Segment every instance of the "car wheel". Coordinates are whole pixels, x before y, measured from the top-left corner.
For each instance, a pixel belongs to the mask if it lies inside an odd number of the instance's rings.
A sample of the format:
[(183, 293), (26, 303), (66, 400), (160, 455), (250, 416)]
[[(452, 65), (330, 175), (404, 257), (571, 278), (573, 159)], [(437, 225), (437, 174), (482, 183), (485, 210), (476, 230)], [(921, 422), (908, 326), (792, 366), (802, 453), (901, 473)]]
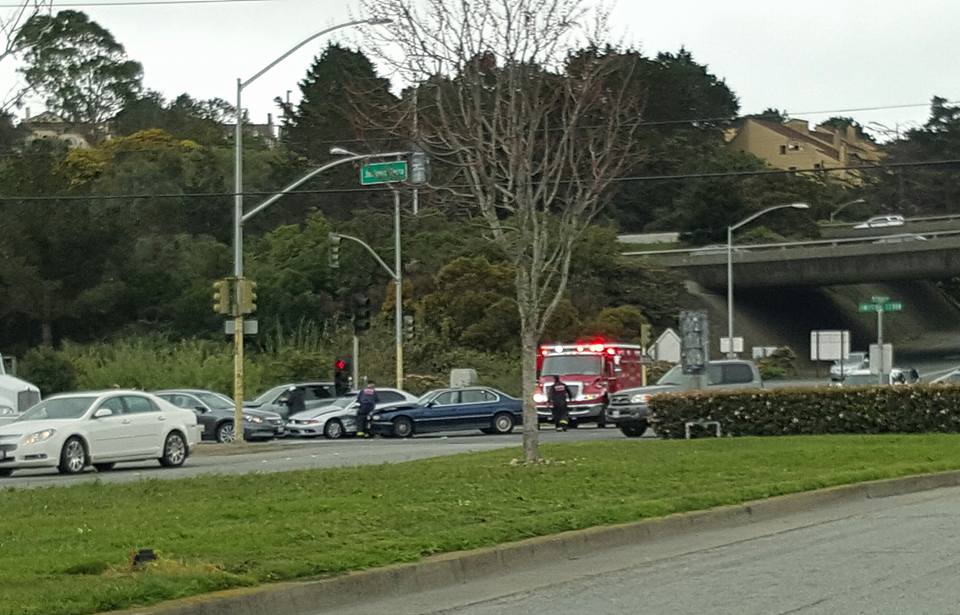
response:
[(112, 470), (116, 465), (113, 461), (108, 463), (94, 463), (93, 465), (98, 472), (106, 472)]
[(187, 455), (187, 445), (183, 436), (178, 432), (175, 431), (168, 434), (164, 445), (163, 454), (159, 461), (163, 467), (177, 467), (182, 465), (186, 459)]
[(646, 431), (648, 427), (648, 423), (645, 420), (637, 423), (623, 424), (619, 425), (621, 432), (628, 437), (641, 437)]
[(0, 477), (10, 477), (13, 471), (12, 469), (8, 469), (4, 468), (6, 469), (0, 469)]
[(514, 419), (510, 414), (502, 412), (495, 415), (493, 419), (493, 431), (497, 434), (505, 435), (511, 433), (514, 427)]
[(61, 473), (68, 474), (76, 474), (82, 472), (87, 464), (87, 459), (86, 450), (82, 440), (75, 436), (68, 439), (63, 446), (60, 457), (60, 462), (58, 468)]
[(219, 443), (230, 443), (235, 441), (235, 430), (233, 421), (225, 421), (216, 427), (216, 441)]
[(412, 421), (407, 417), (398, 417), (393, 422), (393, 433), (396, 437), (403, 438), (409, 437), (413, 434), (414, 428)]
[(327, 421), (324, 427), (324, 436), (329, 439), (340, 439), (344, 434), (344, 429), (340, 420), (335, 419)]

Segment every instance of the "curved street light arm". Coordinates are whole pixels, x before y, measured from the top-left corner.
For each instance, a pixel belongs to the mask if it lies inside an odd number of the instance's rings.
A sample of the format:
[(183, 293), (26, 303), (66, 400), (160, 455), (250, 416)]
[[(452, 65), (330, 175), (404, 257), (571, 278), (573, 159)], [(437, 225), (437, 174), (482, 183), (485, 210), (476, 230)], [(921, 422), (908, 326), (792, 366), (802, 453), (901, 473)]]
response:
[(763, 215), (773, 211), (786, 208), (803, 209), (810, 207), (803, 203), (793, 203), (791, 204), (785, 204), (773, 206), (767, 208), (753, 214), (728, 228), (732, 231), (735, 230), (756, 219)]
[(361, 155), (357, 154), (336, 160), (312, 170), (282, 189), (277, 193), (262, 202), (248, 212), (242, 215), (241, 221), (245, 222), (258, 213), (268, 207), (288, 193), (317, 175), (334, 167), (351, 162), (376, 157), (390, 157), (407, 155), (407, 152), (385, 152), (387, 153), (363, 154)]
[(397, 280), (397, 276), (393, 269), (388, 266), (376, 252), (372, 247), (362, 240), (356, 237), (339, 233), (332, 233), (341, 238), (350, 240), (363, 246), (376, 260), (395, 282)]
[(336, 25), (318, 32), (305, 39), (269, 64), (262, 69), (247, 80), (240, 83), (240, 90), (251, 83), (306, 44), (327, 33), (343, 28), (361, 24), (369, 24), (376, 20), (368, 19), (356, 20)]

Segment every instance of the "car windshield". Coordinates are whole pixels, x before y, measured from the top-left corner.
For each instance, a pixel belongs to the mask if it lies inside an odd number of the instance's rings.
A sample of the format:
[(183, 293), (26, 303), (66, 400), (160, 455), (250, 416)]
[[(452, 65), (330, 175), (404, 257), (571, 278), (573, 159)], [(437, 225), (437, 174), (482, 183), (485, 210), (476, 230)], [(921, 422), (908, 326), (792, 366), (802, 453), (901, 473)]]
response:
[(288, 387), (288, 385), (281, 385), (270, 389), (260, 395), (251, 402), (248, 403), (251, 405), (262, 405), (272, 400)]
[(578, 374), (579, 375), (600, 375), (602, 367), (602, 358), (596, 355), (555, 355), (546, 357), (544, 359), (541, 371), (541, 375), (545, 376)]
[(416, 403), (421, 406), (425, 405), (431, 401), (435, 396), (444, 390), (433, 390), (429, 391), (419, 398)]
[(684, 374), (680, 365), (675, 365), (662, 376), (657, 382), (658, 385), (683, 385), (692, 381), (694, 376), (690, 374)]
[(196, 396), (209, 407), (214, 410), (226, 410), (235, 408), (233, 402), (227, 398), (218, 394), (208, 393), (196, 393)]
[(18, 418), (17, 421), (24, 421), (58, 419), (78, 419), (86, 413), (96, 398), (91, 396), (83, 397), (67, 397), (50, 399), (40, 402)]

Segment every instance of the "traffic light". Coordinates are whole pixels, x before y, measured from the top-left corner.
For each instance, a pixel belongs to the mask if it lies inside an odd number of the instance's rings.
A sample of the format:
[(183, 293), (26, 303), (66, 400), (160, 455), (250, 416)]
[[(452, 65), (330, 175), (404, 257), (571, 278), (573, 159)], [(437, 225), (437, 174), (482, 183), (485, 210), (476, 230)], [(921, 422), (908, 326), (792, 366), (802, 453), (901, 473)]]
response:
[(256, 310), (256, 302), (257, 296), (256, 291), (257, 283), (251, 280), (243, 279), (239, 281), (240, 287), (239, 310), (240, 314), (250, 314)]
[(366, 331), (370, 328), (370, 299), (365, 293), (355, 293), (352, 299), (352, 309), (354, 330), (357, 335)]
[(329, 269), (339, 269), (340, 265), (340, 258), (339, 254), (342, 237), (335, 233), (329, 233)]
[(335, 392), (338, 397), (345, 395), (349, 392), (350, 384), (350, 364), (349, 360), (342, 358), (336, 358), (334, 364), (334, 382)]
[(429, 181), (431, 172), (430, 163), (430, 159), (427, 154), (421, 151), (415, 151), (410, 154), (409, 160), (410, 176), (410, 183), (415, 184), (423, 184)]
[(409, 342), (413, 340), (415, 333), (415, 321), (414, 316), (409, 314), (403, 316), (403, 330), (404, 340)]
[(232, 310), (232, 298), (230, 281), (226, 279), (217, 281), (213, 285), (213, 311), (220, 314), (231, 314)]

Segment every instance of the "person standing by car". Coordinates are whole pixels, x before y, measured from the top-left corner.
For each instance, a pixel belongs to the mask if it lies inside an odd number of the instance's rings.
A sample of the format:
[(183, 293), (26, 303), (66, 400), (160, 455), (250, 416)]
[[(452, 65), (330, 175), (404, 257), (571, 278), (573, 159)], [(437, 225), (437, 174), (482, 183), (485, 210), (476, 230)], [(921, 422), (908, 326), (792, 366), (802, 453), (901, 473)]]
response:
[(374, 382), (369, 381), (363, 389), (357, 394), (357, 402), (360, 404), (357, 412), (357, 437), (368, 437), (369, 432), (368, 425), (369, 416), (379, 401), (375, 388)]
[(288, 390), (287, 398), (285, 402), (288, 408), (288, 417), (292, 416), (299, 412), (303, 412), (305, 409), (305, 391), (301, 388), (292, 385)]
[(554, 381), (550, 386), (549, 396), (553, 418), (557, 431), (566, 431), (568, 423), (568, 402), (572, 397), (569, 387), (561, 381), (559, 375), (554, 375)]

